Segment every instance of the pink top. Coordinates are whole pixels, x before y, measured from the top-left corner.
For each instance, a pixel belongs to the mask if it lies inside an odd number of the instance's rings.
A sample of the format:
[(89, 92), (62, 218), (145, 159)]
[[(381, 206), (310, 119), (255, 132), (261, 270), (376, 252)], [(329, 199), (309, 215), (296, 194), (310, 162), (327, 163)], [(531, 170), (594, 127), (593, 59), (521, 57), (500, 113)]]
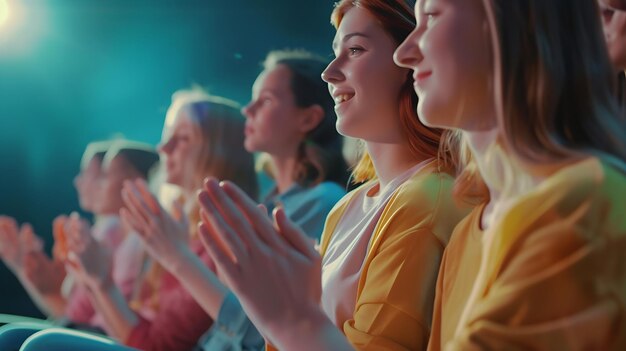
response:
[[(158, 303), (159, 309), (152, 322), (140, 316), (140, 323), (133, 329), (125, 342), (126, 345), (143, 350), (154, 351), (179, 350), (191, 350), (206, 331), (210, 329), (213, 321), (203, 309), (178, 281), (174, 276), (164, 270), (158, 294), (159, 299)], [(214, 265), (199, 240), (195, 238), (190, 245), (192, 249), (211, 270), (215, 271)]]
[(394, 179), (381, 190), (379, 182), (375, 182), (367, 186), (356, 189), (350, 200), (343, 215), (337, 224), (335, 232), (331, 238), (326, 253), (322, 259), (322, 296), (321, 301), (322, 307), (334, 324), (340, 328), (348, 320), (353, 318), (356, 301), (356, 297), (360, 275), (371, 237), (386, 205), (396, 189), (429, 162), (425, 161), (412, 167)]

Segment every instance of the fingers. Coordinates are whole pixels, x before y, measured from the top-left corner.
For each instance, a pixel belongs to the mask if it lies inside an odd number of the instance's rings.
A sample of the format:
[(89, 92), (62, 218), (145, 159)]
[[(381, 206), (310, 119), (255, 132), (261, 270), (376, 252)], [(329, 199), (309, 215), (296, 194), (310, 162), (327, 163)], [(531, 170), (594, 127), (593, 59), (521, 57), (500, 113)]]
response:
[(128, 228), (133, 232), (138, 234), (142, 239), (145, 238), (145, 234), (147, 223), (141, 221), (142, 217), (133, 215), (128, 208), (120, 208), (120, 217), (123, 225)]
[(182, 198), (179, 198), (172, 203), (172, 215), (175, 220), (181, 222), (186, 222), (187, 218), (187, 217), (184, 212), (184, 202)]
[(161, 214), (162, 209), (158, 201), (154, 195), (150, 191), (145, 180), (141, 179), (135, 179), (134, 183), (140, 194), (143, 201), (151, 212), (157, 216)]
[[(122, 192), (122, 198), (125, 204), (125, 206), (130, 212), (133, 216), (142, 218), (136, 218), (137, 223), (149, 223), (151, 218), (153, 217), (154, 213), (144, 201), (142, 195), (140, 191), (134, 183), (127, 181), (124, 185)], [(143, 229), (148, 229), (147, 227)]]
[(11, 252), (15, 252), (21, 249), (19, 246), (18, 227), (17, 222), (13, 218), (6, 216), (0, 216), (0, 254), (7, 255)]
[(243, 239), (246, 239), (246, 242), (250, 243), (250, 240), (254, 240), (255, 235), (252, 235), (253, 229), (251, 224), (243, 214), (236, 206), (226, 193), (222, 190), (215, 179), (211, 178), (205, 181), (205, 190), (209, 197), (212, 205), (222, 217), (232, 228), (238, 232)]
[[(251, 223), (255, 230), (254, 232), (259, 236), (264, 243), (277, 250), (284, 251), (287, 247), (276, 231), (271, 221), (265, 213), (258, 208), (257, 204), (246, 195), (243, 191), (233, 184), (229, 182), (222, 182), (221, 187), (222, 191), (225, 195), (220, 198), (220, 204), (225, 203), (233, 203), (236, 208), (243, 213), (249, 223)], [(221, 189), (214, 186), (213, 188)]]
[(66, 238), (69, 250), (74, 251), (80, 253), (84, 251), (86, 247), (90, 244), (92, 240), (89, 225), (85, 221), (81, 219), (77, 212), (73, 212), (68, 219), (65, 224), (64, 231)]
[(210, 257), (213, 259), (219, 273), (221, 279), (225, 279), (229, 284), (231, 288), (235, 288), (232, 283), (237, 279), (239, 273), (239, 269), (237, 264), (237, 260), (228, 247), (214, 231), (210, 229), (210, 225), (204, 223), (199, 223), (198, 228), (198, 232), (201, 240)]
[(12, 217), (4, 216), (0, 216), (0, 234), (4, 240), (17, 240), (18, 236), (18, 225), (16, 221)]
[(53, 222), (53, 237), (54, 241), (53, 250), (53, 257), (55, 260), (64, 261), (67, 257), (67, 252), (68, 250), (66, 236), (64, 230), (68, 217), (63, 215), (55, 218)]
[(201, 213), (201, 217), (207, 231), (210, 235), (204, 238), (218, 245), (226, 251), (231, 253), (233, 258), (248, 255), (247, 247), (240, 235), (240, 233), (236, 231), (226, 222), (221, 214), (213, 204), (213, 202), (206, 192), (201, 192), (199, 195), (199, 201), (202, 208)]
[(23, 246), (23, 252), (39, 252), (43, 250), (43, 243), (41, 239), (35, 234), (32, 226), (28, 223), (24, 223), (20, 229), (20, 240)]
[(296, 225), (287, 217), (283, 208), (279, 207), (274, 212), (274, 218), (276, 225), (279, 229), (279, 231), (289, 244), (299, 252), (308, 258), (312, 259), (319, 255), (317, 251), (315, 250), (314, 245), (309, 237)]

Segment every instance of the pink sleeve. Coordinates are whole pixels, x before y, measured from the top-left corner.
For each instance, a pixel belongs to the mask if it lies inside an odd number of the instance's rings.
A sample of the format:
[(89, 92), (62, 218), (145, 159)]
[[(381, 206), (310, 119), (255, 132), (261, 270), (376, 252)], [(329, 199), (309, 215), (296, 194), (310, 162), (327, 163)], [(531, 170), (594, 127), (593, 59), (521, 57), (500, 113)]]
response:
[[(139, 324), (132, 331), (126, 341), (128, 346), (151, 351), (180, 350), (191, 350), (200, 338), (211, 326), (213, 321), (203, 309), (183, 287), (178, 281), (174, 280), (161, 285), (165, 288), (160, 292), (161, 296), (159, 302), (160, 308), (153, 321), (148, 321), (142, 318)], [(204, 252), (199, 256), (210, 267), (208, 257)], [(165, 274), (164, 279), (173, 279), (171, 275)]]

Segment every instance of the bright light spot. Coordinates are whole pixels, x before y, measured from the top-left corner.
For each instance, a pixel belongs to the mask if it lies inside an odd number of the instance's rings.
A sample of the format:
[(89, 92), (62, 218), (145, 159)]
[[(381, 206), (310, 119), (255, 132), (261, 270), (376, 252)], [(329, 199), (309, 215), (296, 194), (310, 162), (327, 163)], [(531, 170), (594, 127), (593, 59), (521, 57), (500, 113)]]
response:
[(48, 33), (49, 27), (47, 17), (48, 12), (44, 1), (36, 1), (37, 5), (27, 6), (24, 1), (14, 0), (0, 0), (0, 57), (4, 57), (18, 55), (24, 55), (29, 53), (36, 49), (36, 45), (40, 40), (42, 36)]
[(6, 0), (0, 0), (0, 27), (2, 27), (7, 21), (9, 17), (9, 8), (8, 4)]

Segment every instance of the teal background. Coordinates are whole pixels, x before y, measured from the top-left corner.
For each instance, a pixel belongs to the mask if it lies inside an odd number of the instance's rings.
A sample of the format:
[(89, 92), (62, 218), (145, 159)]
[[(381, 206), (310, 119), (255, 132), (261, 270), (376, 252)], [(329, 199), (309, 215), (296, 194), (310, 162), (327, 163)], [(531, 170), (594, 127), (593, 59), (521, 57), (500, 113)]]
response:
[[(231, 98), (243, 104), (249, 100), (251, 86), (260, 69), (260, 65), (269, 49), (304, 48), (329, 57), (334, 30), (328, 20), (334, 1), (238, 0), (171, 0), (0, 0), (8, 2), (10, 21), (0, 26), (0, 213), (16, 217), (20, 222), (29, 221), (46, 241), (47, 250), (51, 245), (50, 223), (56, 215), (76, 210), (78, 206), (72, 180), (78, 170), (81, 153), (88, 142), (118, 135), (154, 144), (159, 141), (165, 112), (174, 91), (199, 83), (214, 94)], [(0, 263), (0, 312), (39, 316), (14, 277)]]

